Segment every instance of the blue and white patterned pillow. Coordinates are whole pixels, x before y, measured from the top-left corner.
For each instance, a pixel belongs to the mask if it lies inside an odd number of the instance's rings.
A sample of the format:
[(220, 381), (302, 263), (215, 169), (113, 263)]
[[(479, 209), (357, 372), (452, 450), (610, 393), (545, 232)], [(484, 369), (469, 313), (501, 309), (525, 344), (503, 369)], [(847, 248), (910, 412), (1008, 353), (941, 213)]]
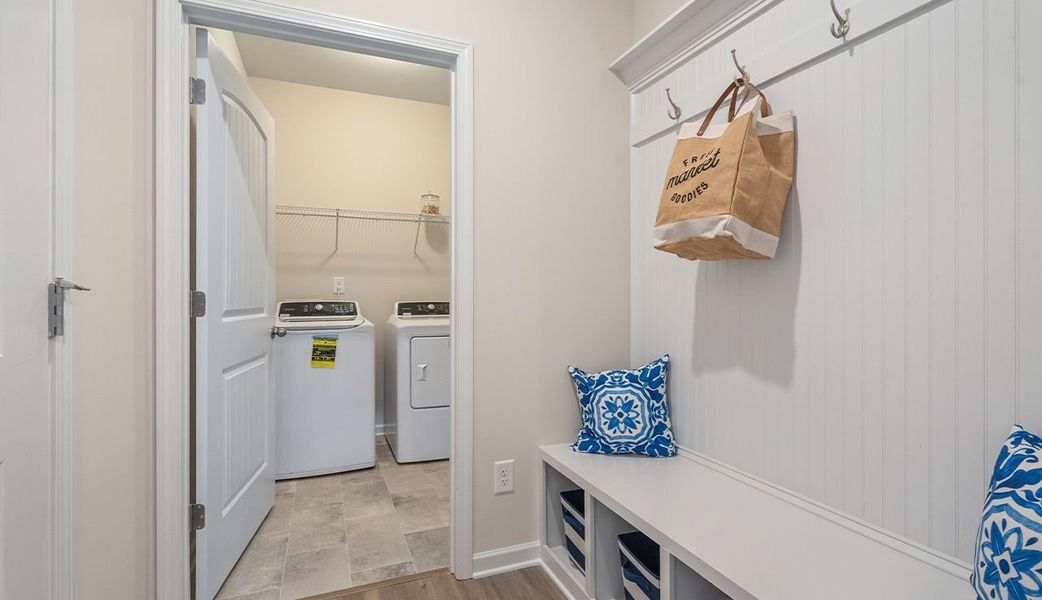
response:
[(583, 426), (572, 449), (578, 452), (612, 454), (639, 454), (664, 457), (674, 456), (677, 450), (672, 432), (666, 393), (666, 379), (669, 368), (669, 356), (665, 355), (637, 370), (612, 370), (590, 374), (574, 367), (568, 367), (574, 381), (582, 413)]
[(971, 581), (979, 600), (1026, 600), (1032, 598), (1042, 598), (1042, 466), (1039, 455), (1042, 451), (1042, 439), (1016, 425), (1001, 450), (995, 465), (984, 508), (978, 536), (975, 560)]

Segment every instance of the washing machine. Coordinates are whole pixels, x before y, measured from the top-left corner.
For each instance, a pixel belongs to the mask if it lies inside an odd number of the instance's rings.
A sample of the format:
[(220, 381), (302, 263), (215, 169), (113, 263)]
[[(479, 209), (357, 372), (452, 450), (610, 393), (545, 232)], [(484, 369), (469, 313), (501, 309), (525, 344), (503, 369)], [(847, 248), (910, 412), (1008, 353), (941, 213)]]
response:
[(354, 470), (375, 466), (375, 329), (373, 324), (362, 316), (357, 302), (349, 301), (305, 300), (280, 302), (272, 334), (275, 339), (273, 357), (276, 379), (276, 422), (275, 479), (286, 479)]
[(385, 436), (396, 460), (401, 463), (447, 459), (450, 455), (451, 415), (451, 360), (449, 302), (406, 302), (396, 302), (394, 313), (388, 318), (385, 351)]

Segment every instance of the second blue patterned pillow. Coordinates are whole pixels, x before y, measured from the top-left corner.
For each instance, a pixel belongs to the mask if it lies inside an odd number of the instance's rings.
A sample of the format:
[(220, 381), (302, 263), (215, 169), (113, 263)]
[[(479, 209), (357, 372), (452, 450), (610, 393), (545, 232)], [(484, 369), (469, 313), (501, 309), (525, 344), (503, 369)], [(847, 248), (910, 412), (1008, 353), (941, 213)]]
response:
[(996, 461), (981, 520), (971, 581), (979, 600), (1025, 600), (1042, 598), (1042, 457), (1042, 439), (1018, 426), (1014, 426)]
[(582, 428), (572, 449), (580, 452), (611, 454), (639, 454), (662, 457), (674, 456), (677, 451), (672, 431), (666, 392), (666, 380), (669, 369), (669, 355), (664, 356), (636, 370), (617, 369), (595, 373), (587, 373), (575, 367), (568, 367), (574, 381), (582, 415)]

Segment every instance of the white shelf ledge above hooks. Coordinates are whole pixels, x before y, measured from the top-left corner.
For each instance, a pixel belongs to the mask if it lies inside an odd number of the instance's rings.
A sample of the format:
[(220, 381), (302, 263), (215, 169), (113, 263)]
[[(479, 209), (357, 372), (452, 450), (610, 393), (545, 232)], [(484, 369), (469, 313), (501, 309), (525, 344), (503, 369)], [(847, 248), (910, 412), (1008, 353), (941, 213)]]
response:
[(331, 218), (336, 220), (334, 254), (339, 251), (339, 240), (340, 236), (339, 219), (348, 219), (397, 222), (415, 223), (417, 228), (414, 244), (414, 255), (417, 251), (420, 225), (425, 224), (450, 224), (450, 217), (443, 215), (432, 215), (420, 213), (409, 213), (378, 211), (354, 209), (328, 208), (311, 207), (288, 205), (275, 205), (275, 215), (326, 218)]

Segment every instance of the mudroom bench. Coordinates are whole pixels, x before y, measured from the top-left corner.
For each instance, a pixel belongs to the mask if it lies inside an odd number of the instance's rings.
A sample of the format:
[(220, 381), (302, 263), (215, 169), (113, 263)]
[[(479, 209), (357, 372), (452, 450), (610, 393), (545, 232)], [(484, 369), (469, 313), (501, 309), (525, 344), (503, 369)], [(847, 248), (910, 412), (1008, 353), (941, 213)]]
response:
[[(543, 475), (541, 521), (542, 560), (575, 599), (620, 600), (624, 598), (617, 535), (638, 529), (660, 546), (661, 600), (968, 600), (973, 598), (967, 565), (702, 456), (688, 453), (669, 459), (581, 454), (571, 451), (567, 444), (540, 447)], [(584, 574), (569, 557), (567, 528), (563, 522), (561, 492), (579, 489), (584, 491), (584, 522), (579, 536), (572, 527), (573, 550), (583, 559)]]

